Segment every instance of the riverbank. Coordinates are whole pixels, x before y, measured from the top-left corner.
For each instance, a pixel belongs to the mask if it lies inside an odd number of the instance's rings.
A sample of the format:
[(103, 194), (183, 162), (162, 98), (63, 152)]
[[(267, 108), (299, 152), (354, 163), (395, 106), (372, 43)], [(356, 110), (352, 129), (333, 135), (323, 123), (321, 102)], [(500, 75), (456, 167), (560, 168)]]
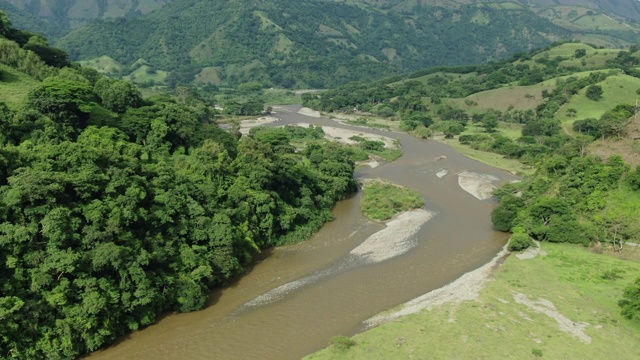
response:
[[(543, 249), (547, 255), (523, 260), (511, 255), (493, 273), (489, 270), (499, 263), (495, 258), (490, 267), (485, 266), (464, 276), (452, 284), (428, 294), (421, 300), (425, 310), (385, 324), (353, 337), (356, 345), (347, 350), (341, 350), (331, 347), (311, 355), (306, 359), (407, 359), (411, 358), (462, 359), (528, 358), (539, 356), (555, 359), (606, 359), (636, 359), (640, 349), (640, 323), (621, 318), (617, 303), (624, 289), (640, 272), (640, 251), (631, 249), (621, 257), (594, 253), (589, 249), (575, 245), (543, 243)], [(370, 321), (392, 320), (394, 316), (420, 302), (416, 300), (375, 318)], [(475, 285), (483, 282), (485, 287), (475, 295)], [(605, 275), (613, 271), (621, 277), (614, 280)]]

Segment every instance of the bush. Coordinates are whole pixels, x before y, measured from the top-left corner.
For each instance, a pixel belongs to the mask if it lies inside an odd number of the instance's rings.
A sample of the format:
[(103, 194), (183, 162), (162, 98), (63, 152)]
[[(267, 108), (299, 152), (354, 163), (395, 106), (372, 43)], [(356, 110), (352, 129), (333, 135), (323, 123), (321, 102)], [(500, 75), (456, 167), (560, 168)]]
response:
[(595, 101), (599, 101), (602, 97), (603, 93), (603, 90), (601, 86), (597, 85), (592, 85), (587, 88), (586, 93), (586, 97), (591, 100)]
[(627, 181), (631, 188), (636, 191), (640, 190), (640, 166), (639, 166), (632, 172), (630, 172), (627, 178)]
[(357, 344), (354, 340), (345, 336), (335, 336), (330, 339), (330, 346), (332, 346), (341, 351), (345, 351), (349, 349)]
[(524, 207), (524, 201), (522, 198), (511, 195), (506, 195), (500, 198), (500, 204), (493, 211), (491, 215), (494, 228), (500, 231), (510, 231), (518, 214), (519, 210)]
[(515, 228), (514, 232), (509, 241), (508, 248), (509, 251), (522, 251), (534, 245), (533, 241), (531, 239), (527, 233), (521, 228)]
[(635, 319), (640, 321), (640, 278), (637, 278), (634, 283), (630, 284), (624, 291), (623, 298), (619, 300), (618, 305), (622, 308), (621, 315), (630, 320)]
[(431, 129), (428, 128), (423, 126), (418, 126), (413, 132), (414, 135), (420, 138), (425, 139), (432, 137), (433, 133), (432, 133)]
[(532, 355), (537, 358), (544, 356), (543, 355), (543, 354), (542, 350), (538, 349), (534, 349), (536, 348), (532, 349)]

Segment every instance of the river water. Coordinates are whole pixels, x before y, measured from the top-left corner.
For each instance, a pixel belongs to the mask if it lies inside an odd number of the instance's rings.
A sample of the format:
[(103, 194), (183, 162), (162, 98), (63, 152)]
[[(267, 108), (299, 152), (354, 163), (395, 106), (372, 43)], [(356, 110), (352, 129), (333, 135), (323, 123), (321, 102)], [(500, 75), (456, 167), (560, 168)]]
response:
[[(359, 169), (356, 175), (361, 178), (381, 178), (418, 190), (426, 200), (425, 208), (437, 214), (415, 234), (415, 247), (405, 254), (377, 263), (358, 263), (348, 253), (385, 226), (363, 218), (359, 209), (360, 193), (337, 204), (333, 211), (335, 220), (327, 224), (313, 237), (304, 243), (268, 250), (236, 281), (212, 293), (208, 307), (202, 311), (166, 316), (156, 324), (131, 334), (109, 348), (90, 354), (89, 359), (297, 359), (328, 345), (329, 338), (338, 335), (352, 335), (363, 330), (363, 321), (382, 311), (400, 304), (446, 284), (489, 261), (507, 241), (507, 235), (491, 230), (490, 212), (496, 203), (490, 199), (481, 201), (460, 188), (457, 174), (467, 171), (496, 176), (496, 185), (516, 179), (511, 174), (462, 156), (446, 145), (435, 141), (421, 140), (406, 134), (346, 126), (325, 118), (315, 118), (297, 114), (299, 106), (276, 107), (277, 126), (301, 122), (354, 129), (395, 138), (401, 142), (405, 155), (392, 163), (375, 168)], [(250, 306), (252, 300), (278, 287), (290, 289), (273, 301)], [(449, 174), (440, 178), (435, 174), (444, 168)]]

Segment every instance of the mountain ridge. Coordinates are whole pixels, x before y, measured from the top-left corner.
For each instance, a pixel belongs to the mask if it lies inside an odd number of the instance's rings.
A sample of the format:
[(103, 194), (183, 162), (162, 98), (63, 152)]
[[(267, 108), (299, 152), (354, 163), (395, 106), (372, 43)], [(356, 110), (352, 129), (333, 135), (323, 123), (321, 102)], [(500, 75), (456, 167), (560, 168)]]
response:
[[(197, 83), (221, 86), (257, 81), (265, 86), (294, 87), (331, 87), (351, 81), (364, 81), (431, 66), (472, 64), (501, 59), (513, 53), (546, 46), (555, 41), (572, 39), (607, 47), (626, 47), (635, 43), (640, 36), (640, 2), (629, 0), (616, 1), (532, 0), (487, 1), (471, 0), (401, 0), (295, 1), (289, 0), (216, 2), (192, 0), (66, 0), (55, 2), (44, 0), (0, 0), (0, 7), (9, 6), (22, 12), (15, 24), (25, 23), (37, 13), (46, 15), (34, 30), (46, 33), (55, 32), (56, 44), (69, 52), (74, 60), (93, 60), (85, 63), (106, 74), (126, 77), (140, 84), (160, 84)], [(52, 20), (71, 29), (70, 13), (79, 14), (78, 8), (90, 9), (87, 26), (64, 35), (64, 28), (51, 29)]]
[(222, 3), (179, 0), (145, 16), (129, 20), (101, 21), (66, 36), (56, 43), (77, 59), (90, 59), (107, 54), (122, 64), (129, 65), (142, 58), (158, 69), (171, 71), (180, 82), (189, 82), (204, 70), (221, 79), (216, 85), (256, 81), (283, 87), (325, 87), (427, 67), (441, 65), (460, 65), (498, 59), (510, 53), (541, 47), (570, 35), (568, 31), (523, 9), (478, 8), (474, 5), (461, 4), (459, 8), (423, 6), (416, 6), (408, 13), (381, 10), (383, 6), (359, 2), (299, 1), (282, 0), (276, 1), (230, 1)]

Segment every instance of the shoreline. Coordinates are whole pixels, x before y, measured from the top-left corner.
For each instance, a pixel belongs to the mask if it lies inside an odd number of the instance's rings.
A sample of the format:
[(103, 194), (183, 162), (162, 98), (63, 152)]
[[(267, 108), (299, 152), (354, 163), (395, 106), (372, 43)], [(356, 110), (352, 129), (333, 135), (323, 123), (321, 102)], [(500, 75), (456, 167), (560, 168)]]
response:
[(476, 269), (468, 272), (446, 285), (428, 292), (405, 303), (381, 313), (364, 321), (365, 327), (365, 331), (389, 322), (401, 319), (409, 315), (418, 313), (427, 310), (431, 310), (436, 307), (448, 304), (457, 304), (466, 301), (478, 299), (480, 293), (484, 288), (487, 282), (491, 280), (493, 274), (510, 254), (506, 244), (502, 249), (492, 260)]

